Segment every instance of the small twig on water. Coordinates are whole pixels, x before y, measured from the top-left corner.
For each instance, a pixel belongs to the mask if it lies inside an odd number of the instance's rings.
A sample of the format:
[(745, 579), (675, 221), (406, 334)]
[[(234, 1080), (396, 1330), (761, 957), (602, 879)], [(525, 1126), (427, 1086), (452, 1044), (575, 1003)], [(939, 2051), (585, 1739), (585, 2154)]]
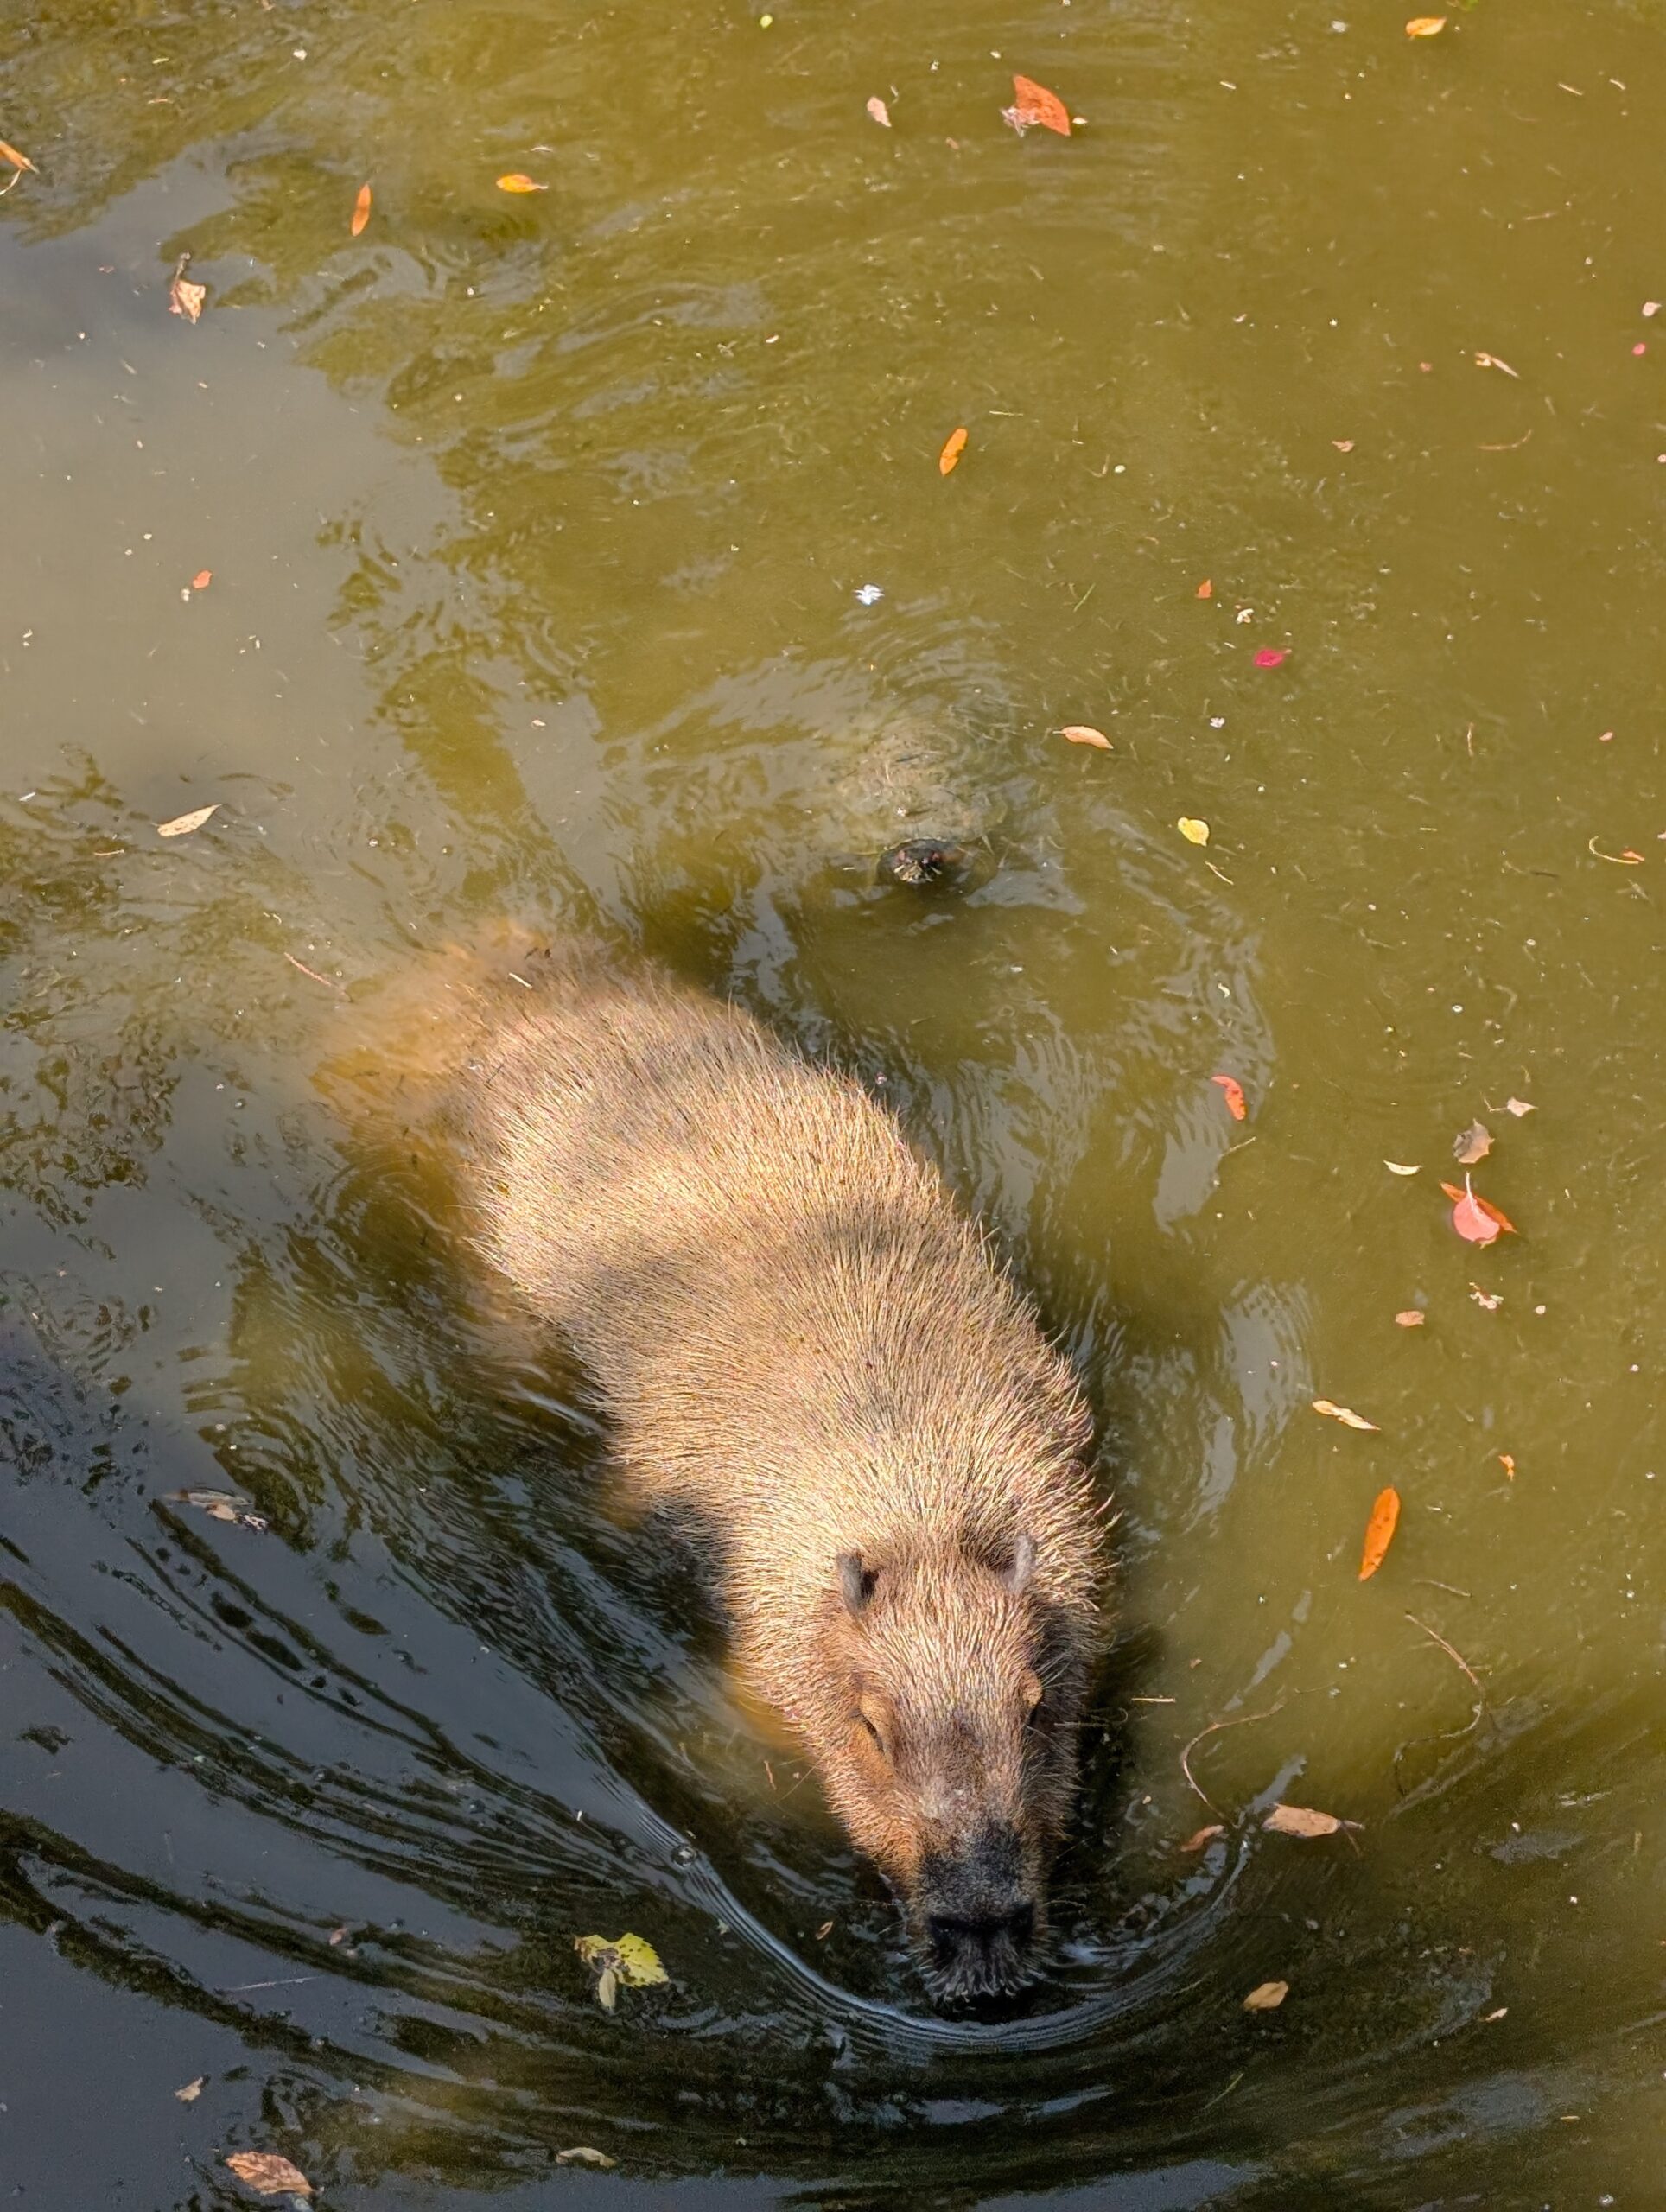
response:
[(321, 974), (286, 951), (283, 956), (289, 963), (304, 975), (333, 990), (340, 990), (344, 988), (340, 982)]
[(1210, 1724), (1190, 1740), (1180, 1753), (1180, 1761), (1185, 1778), (1205, 1806), (1215, 1811), (1219, 1809), (1201, 1789), (1192, 1771), (1189, 1762), (1190, 1754), (1204, 1738), (1220, 1730), (1269, 1718), (1282, 1709), (1286, 1700), (1282, 1698), (1273, 1707), (1256, 1714), (1235, 1716)]
[(1400, 1746), (1394, 1754), (1393, 1769), (1398, 1789), (1401, 1761), (1408, 1751), (1418, 1745), (1454, 1740), (1467, 1735), (1478, 1726), (1485, 1710), (1485, 1688), (1479, 1678), (1463, 1656), (1447, 1640), (1426, 1623), (1407, 1611), (1403, 1616), (1453, 1661), (1474, 1688), (1478, 1695), (1469, 1720), (1460, 1728), (1440, 1732), (1435, 1735), (1416, 1738)]

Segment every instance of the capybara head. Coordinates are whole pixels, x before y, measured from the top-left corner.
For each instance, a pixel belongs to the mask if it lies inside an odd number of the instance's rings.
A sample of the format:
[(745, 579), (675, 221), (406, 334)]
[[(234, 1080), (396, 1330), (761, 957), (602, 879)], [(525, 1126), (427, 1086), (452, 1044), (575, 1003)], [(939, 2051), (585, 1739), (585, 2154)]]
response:
[(1073, 1797), (1083, 1665), (1036, 1589), (1034, 1543), (1021, 1535), (1001, 1559), (978, 1557), (952, 1544), (896, 1559), (847, 1552), (830, 1562), (830, 1587), (823, 1612), (825, 1676), (811, 1733), (828, 1796), (857, 1844), (876, 1861), (903, 1903), (912, 1945), (934, 1998), (949, 2002), (1011, 1993), (1031, 1977), (1046, 1927), (1046, 1874)]

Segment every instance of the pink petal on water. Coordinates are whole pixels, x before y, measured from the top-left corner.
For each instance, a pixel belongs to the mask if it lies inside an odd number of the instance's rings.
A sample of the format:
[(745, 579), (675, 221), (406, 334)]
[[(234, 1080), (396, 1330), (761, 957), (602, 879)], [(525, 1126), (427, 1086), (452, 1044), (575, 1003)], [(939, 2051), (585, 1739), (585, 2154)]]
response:
[(1254, 654), (1254, 665), (1262, 668), (1272, 668), (1281, 664), (1288, 657), (1285, 650), (1263, 646)]

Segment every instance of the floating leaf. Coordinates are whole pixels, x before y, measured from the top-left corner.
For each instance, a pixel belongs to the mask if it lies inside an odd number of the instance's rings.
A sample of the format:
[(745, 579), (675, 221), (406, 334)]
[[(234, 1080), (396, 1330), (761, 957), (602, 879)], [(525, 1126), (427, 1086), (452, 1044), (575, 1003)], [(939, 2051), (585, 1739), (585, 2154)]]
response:
[(1408, 1177), (1415, 1175), (1420, 1172), (1420, 1165), (1402, 1163), (1385, 1160), (1383, 1163), (1389, 1172), (1396, 1176)]
[(1513, 1481), (1515, 1478), (1516, 1463), (1512, 1454), (1502, 1452), (1497, 1455), (1506, 1474), (1507, 1479)]
[(1447, 19), (1443, 16), (1420, 16), (1408, 20), (1405, 26), (1406, 35), (1412, 38), (1427, 38), (1439, 35), (1444, 29)]
[(1192, 843), (1202, 846), (1208, 843), (1211, 833), (1209, 824), (1201, 819), (1183, 817), (1179, 819), (1176, 825), (1183, 837)]
[(1213, 595), (1212, 580), (1205, 579), (1197, 588), (1195, 595), (1199, 600), (1210, 601)]
[(360, 187), (356, 197), (350, 223), (350, 235), (356, 238), (363, 232), (370, 220), (372, 200), (372, 185), (367, 181)]
[(1014, 74), (1013, 82), (1014, 99), (1013, 106), (1002, 111), (1002, 117), (1021, 137), (1029, 127), (1039, 126), (1065, 136), (1071, 135), (1071, 121), (1064, 103), (1052, 92), (1021, 74)]
[(1492, 1143), (1491, 1134), (1478, 1119), (1466, 1129), (1459, 1133), (1453, 1143), (1453, 1155), (1460, 1165), (1470, 1166), (1476, 1164), (1490, 1152)]
[(1335, 449), (1345, 454), (1354, 449), (1354, 441), (1351, 439), (1331, 440)]
[(213, 803), (169, 820), (157, 826), (157, 834), (163, 837), (171, 838), (189, 834), (202, 827), (219, 809), (221, 803)]
[(877, 124), (887, 129), (891, 128), (891, 121), (886, 102), (879, 96), (869, 97), (866, 104), (866, 111)]
[(1205, 1844), (1225, 1833), (1224, 1824), (1211, 1823), (1200, 1827), (1179, 1845), (1179, 1849), (1183, 1853), (1194, 1853), (1201, 1849)]
[(199, 2098), (206, 2082), (206, 2076), (200, 2075), (172, 2093), (177, 2101), (188, 2104), (194, 2102)]
[(1505, 1101), (1505, 1109), (1517, 1119), (1523, 1117), (1536, 1110), (1535, 1105), (1511, 1096)]
[(1082, 725), (1068, 725), (1062, 728), (1060, 734), (1068, 742), (1108, 750), (1112, 749), (1111, 741), (1100, 731), (1092, 726)]
[(1396, 1325), (1403, 1328), (1413, 1328), (1423, 1325), (1427, 1317), (1422, 1311), (1416, 1309), (1407, 1309), (1397, 1313), (1394, 1318)]
[(1474, 1301), (1488, 1311), (1497, 1311), (1503, 1302), (1502, 1294), (1489, 1294), (1479, 1286), (1472, 1281), (1469, 1286), (1471, 1295)]
[(258, 2194), (270, 2196), (289, 2193), (308, 2197), (314, 2194), (313, 2184), (297, 2167), (279, 2154), (266, 2152), (240, 2152), (228, 2155), (224, 2162), (245, 2183)]
[(1380, 1433), (1377, 1425), (1370, 1422), (1349, 1408), (1340, 1406), (1327, 1399), (1318, 1398), (1311, 1402), (1313, 1409), (1322, 1415), (1334, 1419), (1348, 1427), (1362, 1432)]
[(1269, 647), (1263, 647), (1256, 651), (1253, 658), (1255, 665), (1259, 668), (1275, 668), (1281, 664), (1288, 657), (1286, 650)]
[(188, 1505), (219, 1521), (264, 1530), (268, 1527), (267, 1520), (252, 1510), (249, 1501), (228, 1491), (202, 1489), (181, 1491), (166, 1494), (165, 1502)]
[(1258, 2012), (1274, 2010), (1281, 2005), (1288, 1993), (1289, 1984), (1281, 1980), (1265, 1982), (1252, 1989), (1243, 2001), (1243, 2009), (1248, 2012)]
[(1326, 1812), (1280, 1802), (1274, 1805), (1261, 1825), (1265, 1831), (1311, 1839), (1332, 1835), (1344, 1829), (1358, 1829), (1362, 1823), (1346, 1820)]
[(25, 155), (7, 142), (0, 139), (0, 158), (19, 174), (26, 172), (38, 175), (36, 165)]
[(664, 1982), (669, 1979), (657, 1955), (645, 1940), (628, 1933), (617, 1939), (606, 1939), (595, 1935), (575, 1938), (575, 1948), (584, 1962), (597, 1973), (596, 1996), (604, 2010), (614, 2011), (620, 1986), (645, 1986)]
[(548, 185), (537, 181), (523, 173), (508, 173), (496, 179), (497, 188), (507, 194), (528, 194), (549, 190)]
[(556, 2155), (556, 2164), (583, 2164), (604, 2170), (614, 2169), (618, 2162), (612, 2157), (592, 2146), (578, 2145), (558, 2151)]
[(1397, 1491), (1390, 1485), (1380, 1491), (1375, 1501), (1366, 1527), (1362, 1559), (1358, 1578), (1361, 1582), (1371, 1577), (1378, 1570), (1392, 1540), (1400, 1514), (1401, 1502)]
[(1216, 1074), (1210, 1078), (1211, 1084), (1221, 1089), (1229, 1113), (1235, 1121), (1242, 1122), (1246, 1118), (1247, 1109), (1244, 1092), (1237, 1079), (1228, 1075)]
[(1481, 1245), (1490, 1245), (1503, 1232), (1515, 1233), (1513, 1224), (1496, 1207), (1473, 1192), (1467, 1177), (1463, 1190), (1443, 1182), (1440, 1188), (1453, 1203), (1452, 1225), (1465, 1240)]
[(953, 430), (944, 443), (938, 456), (939, 474), (945, 476), (954, 470), (967, 444), (969, 434), (965, 427), (961, 426)]
[(213, 581), (213, 571), (206, 569), (196, 573), (191, 580), (191, 589), (200, 592), (207, 588)]
[(1510, 364), (1488, 352), (1478, 350), (1473, 356), (1475, 365), (1497, 369), (1517, 380), (1520, 380), (1519, 374)]
[(180, 256), (169, 286), (169, 313), (182, 316), (194, 326), (200, 317), (207, 297), (207, 287), (188, 280), (184, 273), (189, 264), (191, 256), (188, 253)]

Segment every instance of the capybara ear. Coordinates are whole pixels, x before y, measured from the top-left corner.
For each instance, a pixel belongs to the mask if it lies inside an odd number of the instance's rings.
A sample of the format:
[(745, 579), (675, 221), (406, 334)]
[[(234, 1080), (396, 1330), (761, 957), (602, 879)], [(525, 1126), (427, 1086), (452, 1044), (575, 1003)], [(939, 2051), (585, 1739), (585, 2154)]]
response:
[(1036, 1559), (1036, 1548), (1033, 1538), (1026, 1532), (1016, 1538), (1011, 1560), (1001, 1578), (1005, 1587), (1014, 1595), (1021, 1595), (1028, 1586), (1033, 1577)]
[(841, 1591), (847, 1608), (853, 1618), (860, 1618), (872, 1592), (875, 1576), (865, 1571), (862, 1554), (855, 1551), (847, 1551), (838, 1554), (836, 1564)]

